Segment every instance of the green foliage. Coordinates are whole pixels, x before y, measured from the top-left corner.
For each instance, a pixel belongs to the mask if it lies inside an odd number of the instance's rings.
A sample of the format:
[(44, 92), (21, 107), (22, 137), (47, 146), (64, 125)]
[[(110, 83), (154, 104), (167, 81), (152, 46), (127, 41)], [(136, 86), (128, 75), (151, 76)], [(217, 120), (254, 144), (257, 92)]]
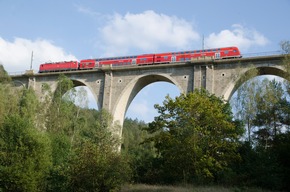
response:
[(255, 77), (259, 74), (259, 72), (254, 66), (250, 66), (250, 71), (249, 69), (246, 73), (239, 69), (237, 71), (239, 79), (240, 78), (236, 86), (240, 86), (238, 90), (237, 91), (236, 97), (237, 98), (231, 99), (235, 101), (233, 103), (232, 101), (233, 111), (236, 111), (236, 118), (241, 120), (245, 126), (245, 127), (247, 131), (247, 138), (250, 143), (251, 141), (251, 133), (253, 125), (253, 123), (256, 111), (256, 104), (257, 103), (253, 102), (257, 96), (258, 91), (257, 93), (256, 91), (258, 86), (255, 81), (249, 80)]
[(123, 138), (122, 147), (122, 151), (123, 155), (124, 155), (130, 159), (130, 164), (133, 174), (132, 181), (139, 183), (152, 183), (156, 182), (156, 175), (154, 172), (154, 165), (156, 153), (154, 148), (153, 143), (144, 143), (145, 139), (149, 136), (147, 132), (144, 129), (148, 127), (148, 125), (141, 121), (129, 119), (125, 119), (123, 127), (122, 138)]
[(0, 156), (0, 191), (42, 191), (45, 187), (45, 182), (51, 163), (49, 141), (46, 135), (37, 131), (33, 125), (25, 118), (15, 115), (11, 115), (5, 119), (4, 123), (0, 127), (0, 147), (1, 151)]
[[(79, 93), (72, 91), (71, 95), (65, 92), (73, 88), (73, 83), (65, 77), (60, 77), (58, 88), (54, 94), (54, 98), (47, 116), (49, 120), (46, 125), (51, 136), (52, 142), (52, 154), (54, 166), (50, 173), (49, 182), (47, 191), (113, 191), (119, 189), (122, 183), (128, 180), (130, 172), (126, 159), (121, 156), (116, 150), (120, 142), (116, 137), (115, 139), (109, 130), (112, 125), (112, 117), (106, 111), (97, 112), (96, 110), (82, 109), (74, 104)], [(81, 98), (84, 98), (82, 92), (78, 102), (85, 103)]]
[(239, 159), (239, 155), (236, 152), (238, 145), (237, 141), (242, 133), (242, 130), (238, 124), (232, 120), (232, 114), (229, 105), (224, 103), (222, 99), (210, 94), (204, 90), (197, 90), (186, 95), (181, 95), (174, 100), (167, 96), (163, 106), (155, 105), (160, 115), (153, 122), (149, 124), (148, 132), (154, 135), (147, 141), (153, 141), (158, 153), (165, 181), (170, 183), (177, 182), (192, 182), (193, 180), (201, 182), (215, 181), (217, 173), (221, 172), (227, 169), (229, 164)]
[(255, 142), (265, 145), (266, 139), (270, 139), (276, 135), (281, 132), (282, 127), (289, 124), (290, 120), (289, 118), (290, 104), (288, 100), (282, 83), (278, 81), (274, 80), (270, 80), (266, 78), (262, 80), (257, 78), (248, 81), (244, 83), (237, 93), (237, 97), (233, 99), (234, 104), (236, 113), (236, 118), (240, 119), (246, 126), (248, 139), (247, 139), (250, 143)]
[(50, 132), (59, 133), (61, 132), (65, 134), (71, 135), (74, 133), (73, 126), (74, 121), (71, 120), (75, 119), (76, 107), (74, 103), (74, 100), (71, 99), (70, 95), (65, 95), (67, 96), (63, 98), (66, 92), (73, 88), (73, 82), (62, 74), (58, 79), (58, 84), (57, 88), (52, 97), (52, 104), (51, 102), (49, 109), (47, 114), (46, 112), (46, 126), (48, 131)]
[(0, 99), (0, 191), (43, 191), (45, 188), (47, 176), (51, 165), (51, 155), (50, 142), (45, 132), (38, 132), (35, 121), (38, 105), (34, 92), (32, 90), (20, 89), (15, 89), (9, 83), (9, 76), (1, 70)]
[(278, 180), (279, 178), (282, 184), (279, 187), (286, 191), (290, 191), (290, 177), (289, 179), (290, 166), (289, 162), (290, 156), (290, 133), (288, 130), (288, 132), (281, 134), (277, 135), (274, 140), (273, 143), (273, 148), (271, 152), (276, 158), (277, 162), (278, 163), (280, 168), (279, 171), (279, 177), (277, 177)]
[(40, 109), (40, 105), (35, 93), (34, 90), (30, 89), (24, 89), (23, 88), (22, 93), (19, 103), (20, 109), (20, 114), (23, 118), (28, 119), (32, 121), (32, 123), (35, 123), (36, 121), (36, 115), (39, 111)]
[(7, 72), (5, 70), (3, 66), (3, 65), (0, 64), (0, 83), (7, 83), (11, 82), (11, 79)]
[(249, 142), (245, 142), (240, 148), (239, 150), (242, 160), (240, 163), (235, 165), (236, 174), (232, 178), (232, 182), (235, 181), (234, 185), (243, 186), (258, 186), (266, 189), (281, 189), (282, 182), (281, 181), (281, 167), (278, 162), (276, 156), (273, 152), (269, 150), (265, 150), (262, 148), (253, 148)]
[(94, 115), (95, 121), (92, 127), (85, 127), (79, 131), (78, 139), (76, 137), (76, 144), (74, 145), (72, 158), (70, 161), (70, 182), (69, 186), (76, 191), (117, 191), (124, 182), (128, 181), (130, 174), (130, 169), (126, 159), (122, 157), (120, 153), (116, 150), (119, 143), (118, 139), (113, 136), (108, 129), (111, 124), (111, 116), (103, 110), (102, 112)]
[[(119, 189), (122, 183), (126, 181), (130, 178), (130, 169), (126, 159), (116, 149), (120, 142), (118, 139), (114, 138), (110, 132), (112, 124), (112, 117), (107, 113), (94, 110), (84, 109), (75, 105), (76, 98), (84, 108), (86, 103), (84, 92), (78, 94), (73, 88), (73, 82), (64, 76), (60, 76), (58, 86), (54, 94), (46, 83), (42, 87), (42, 96), (39, 101), (32, 89), (16, 89), (5, 83), (0, 83), (0, 191), (113, 191)], [(66, 94), (67, 90), (72, 90), (70, 94)]]
[(128, 164), (124, 158), (117, 152), (112, 150), (104, 150), (97, 145), (91, 142), (87, 141), (81, 144), (82, 145), (75, 149), (75, 156), (71, 159), (70, 168), (70, 183), (69, 189), (76, 191), (98, 191), (102, 192), (117, 191), (120, 189), (121, 185), (129, 179), (129, 169)]
[(2, 124), (3, 123), (6, 116), (10, 114), (17, 113), (19, 109), (17, 105), (18, 105), (19, 99), (17, 96), (19, 93), (16, 91), (11, 89), (10, 85), (0, 84), (0, 124)]

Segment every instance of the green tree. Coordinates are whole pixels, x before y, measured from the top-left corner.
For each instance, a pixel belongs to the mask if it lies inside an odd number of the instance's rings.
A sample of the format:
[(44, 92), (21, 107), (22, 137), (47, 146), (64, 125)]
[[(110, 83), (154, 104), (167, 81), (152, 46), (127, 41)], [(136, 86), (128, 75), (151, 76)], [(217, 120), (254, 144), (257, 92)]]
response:
[(73, 100), (70, 94), (64, 94), (68, 91), (72, 89), (74, 94), (73, 83), (70, 79), (63, 75), (60, 75), (58, 79), (58, 84), (57, 88), (51, 97), (52, 97), (52, 101), (50, 104), (49, 110), (47, 110), (46, 117), (46, 127), (49, 132), (59, 133), (62, 132), (70, 136), (72, 135), (73, 131), (73, 121), (72, 121), (75, 117), (75, 105)]
[(283, 127), (285, 127), (289, 121), (289, 114), (286, 113), (289, 111), (289, 103), (287, 100), (286, 93), (281, 82), (276, 81), (275, 79), (271, 81), (265, 78), (260, 84), (259, 89), (255, 90), (259, 93), (258, 96), (254, 102), (256, 102), (257, 108), (256, 115), (253, 122), (255, 126), (256, 126), (258, 130), (254, 132), (254, 136), (257, 143), (261, 145), (265, 148), (271, 146), (271, 143), (276, 136), (281, 133)]
[(149, 126), (145, 122), (126, 118), (123, 125), (122, 138), (123, 139), (122, 144), (122, 154), (130, 159), (130, 164), (133, 174), (132, 176), (133, 182), (140, 183), (152, 183), (157, 182), (153, 172), (154, 168), (154, 159), (156, 155), (153, 143), (144, 143), (145, 139), (149, 136), (145, 129)]
[(250, 143), (246, 141), (242, 145), (239, 149), (239, 153), (242, 159), (239, 163), (235, 164), (233, 168), (236, 173), (231, 179), (232, 180), (232, 184), (243, 187), (257, 187), (265, 189), (280, 190), (283, 184), (281, 171), (283, 170), (275, 152), (271, 150), (265, 150), (259, 146), (254, 148)]
[(39, 132), (36, 126), (35, 120), (37, 119), (38, 101), (33, 90), (24, 88), (23, 89), (15, 88), (10, 84), (10, 78), (1, 65), (0, 76), (1, 81), (0, 84), (0, 191), (43, 191), (45, 188), (46, 180), (51, 163), (51, 157), (50, 142), (45, 132)]
[(248, 81), (247, 81), (238, 89), (236, 98), (234, 98), (236, 115), (237, 118), (242, 120), (246, 127), (247, 133), (247, 139), (251, 144), (251, 137), (252, 131), (254, 124), (253, 122), (256, 115), (256, 111), (257, 105), (256, 107), (255, 99), (259, 93), (257, 93), (256, 88), (257, 90), (257, 85), (256, 81), (250, 80)]
[(45, 188), (46, 178), (51, 165), (50, 146), (48, 138), (45, 133), (38, 132), (32, 123), (27, 119), (16, 114), (6, 117), (4, 123), (0, 127), (0, 191), (43, 191)]
[(20, 109), (20, 115), (24, 118), (29, 120), (33, 123), (36, 123), (37, 121), (38, 116), (37, 116), (41, 111), (41, 109), (39, 101), (34, 91), (30, 88), (28, 89), (22, 89), (19, 103)]
[(19, 111), (19, 105), (18, 107), (21, 91), (18, 90), (20, 89), (12, 89), (11, 79), (10, 77), (1, 64), (0, 65), (0, 124), (2, 124), (6, 116), (10, 114), (18, 113)]
[[(44, 114), (42, 115), (42, 119), (45, 120), (45, 128), (48, 133), (51, 140), (52, 154), (52, 158), (53, 166), (50, 172), (48, 180), (47, 191), (68, 191), (70, 173), (68, 168), (70, 165), (70, 159), (73, 153), (74, 141), (76, 134), (77, 127), (77, 123), (80, 119), (78, 113), (77, 107), (74, 102), (75, 96), (75, 91), (73, 88), (73, 82), (67, 77), (61, 74), (58, 79), (58, 84), (57, 88), (53, 94), (50, 88), (48, 85), (43, 85), (43, 95), (46, 96), (42, 98), (43, 100), (43, 108), (46, 109)], [(67, 94), (71, 89), (71, 94)]]
[(218, 174), (228, 169), (228, 165), (234, 161), (238, 160), (239, 156), (236, 151), (239, 144), (238, 139), (242, 133), (242, 129), (238, 122), (234, 122), (229, 104), (225, 103), (222, 99), (210, 94), (204, 90), (196, 90), (186, 95), (182, 94), (174, 100), (167, 96), (162, 106), (157, 105), (155, 106), (160, 115), (149, 125), (148, 132), (154, 135), (148, 140), (154, 142), (158, 153), (167, 182), (180, 182), (182, 181), (189, 182), (193, 180), (201, 182), (210, 181), (217, 179)]
[(79, 136), (76, 140), (76, 144), (73, 150), (73, 155), (70, 161), (70, 177), (69, 188), (74, 191), (99, 191), (101, 192), (118, 191), (123, 183), (129, 180), (130, 176), (130, 169), (126, 159), (116, 150), (119, 143), (118, 138), (114, 138), (110, 131), (109, 127), (112, 123), (110, 115), (103, 110), (99, 115), (95, 116), (96, 118), (92, 127), (85, 127), (79, 131)]
[(282, 184), (281, 184), (278, 189), (281, 189), (285, 191), (290, 191), (290, 180), (289, 176), (290, 168), (289, 162), (290, 156), (290, 133), (288, 130), (287, 132), (277, 135), (274, 140), (273, 143), (273, 149), (269, 152), (277, 159), (277, 163), (279, 164), (280, 171), (279, 176), (281, 176), (276, 178), (279, 179)]
[(3, 65), (0, 64), (0, 83), (7, 83), (11, 82), (11, 78), (5, 70), (3, 66)]
[(1, 84), (0, 82), (0, 124), (2, 124), (3, 123), (6, 116), (13, 114), (18, 114), (19, 112), (19, 105), (20, 95), (20, 91), (13, 89), (12, 88), (9, 84)]
[(242, 73), (240, 68), (237, 69), (237, 73), (241, 75), (237, 76), (240, 78), (238, 82), (238, 86), (240, 83), (241, 85), (237, 91), (237, 93), (231, 100), (231, 104), (233, 107), (233, 111), (235, 111), (235, 118), (241, 120), (245, 126), (247, 136), (247, 140), (251, 143), (251, 136), (252, 130), (254, 127), (253, 123), (256, 113), (257, 104), (254, 102), (258, 96), (259, 92), (256, 91), (259, 87), (259, 85), (254, 78), (254, 77), (258, 75), (258, 71), (254, 66), (250, 66), (250, 71), (249, 69), (246, 73)]

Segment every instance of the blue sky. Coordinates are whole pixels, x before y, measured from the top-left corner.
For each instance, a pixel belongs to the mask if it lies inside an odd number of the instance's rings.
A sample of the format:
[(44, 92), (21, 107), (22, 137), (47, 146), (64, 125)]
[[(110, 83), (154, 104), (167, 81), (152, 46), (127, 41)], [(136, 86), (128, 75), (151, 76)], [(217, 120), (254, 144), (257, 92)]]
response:
[[(30, 68), (31, 51), (34, 53), (33, 68), (37, 72), (40, 63), (51, 61), (76, 60), (109, 56), (121, 56), (148, 53), (201, 49), (203, 38), (205, 48), (211, 48), (225, 46), (238, 46), (243, 54), (275, 51), (280, 49), (279, 42), (283, 40), (290, 40), (290, 0), (246, 0), (240, 1), (218, 0), (207, 0), (203, 1), (183, 0), (176, 1), (152, 0), (141, 1), (135, 0), (125, 0), (121, 1), (111, 0), (25, 0), (0, 0), (0, 62), (8, 72), (20, 72)], [(167, 94), (173, 97), (179, 95), (179, 90), (173, 85), (166, 83), (155, 83), (144, 88), (136, 97), (128, 109), (127, 116), (148, 122), (157, 114), (153, 106), (156, 102), (161, 104)]]

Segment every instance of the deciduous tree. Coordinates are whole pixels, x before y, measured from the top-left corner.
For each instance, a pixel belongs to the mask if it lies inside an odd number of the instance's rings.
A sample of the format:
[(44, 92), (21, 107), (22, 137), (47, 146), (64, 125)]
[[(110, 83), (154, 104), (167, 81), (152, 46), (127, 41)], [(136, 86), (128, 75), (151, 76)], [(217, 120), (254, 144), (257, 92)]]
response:
[(45, 133), (39, 132), (29, 120), (16, 114), (5, 117), (4, 123), (0, 127), (0, 187), (0, 191), (43, 191), (45, 188), (46, 179), (51, 165), (50, 146), (49, 140)]
[(195, 90), (193, 93), (183, 94), (173, 99), (167, 96), (162, 106), (158, 105), (155, 106), (159, 113), (153, 122), (149, 124), (148, 132), (154, 135), (148, 141), (154, 141), (157, 151), (162, 162), (162, 168), (164, 172), (164, 176), (171, 182), (192, 181), (193, 179), (201, 181), (213, 181), (216, 177), (218, 173), (227, 169), (229, 164), (234, 161), (239, 159), (239, 155), (235, 152), (238, 146), (238, 140), (243, 131), (237, 122), (234, 122), (229, 104), (225, 103), (222, 99), (210, 94), (204, 90)]

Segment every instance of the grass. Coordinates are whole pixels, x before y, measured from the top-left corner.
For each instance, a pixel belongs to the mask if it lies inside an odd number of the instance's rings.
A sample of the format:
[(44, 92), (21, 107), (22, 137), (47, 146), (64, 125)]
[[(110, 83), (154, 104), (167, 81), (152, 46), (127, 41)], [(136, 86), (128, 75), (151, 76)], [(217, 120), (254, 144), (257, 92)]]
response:
[(271, 191), (254, 188), (235, 188), (233, 187), (229, 188), (218, 186), (167, 186), (153, 185), (139, 184), (136, 184), (132, 185), (126, 185), (122, 187), (121, 192), (271, 192)]

